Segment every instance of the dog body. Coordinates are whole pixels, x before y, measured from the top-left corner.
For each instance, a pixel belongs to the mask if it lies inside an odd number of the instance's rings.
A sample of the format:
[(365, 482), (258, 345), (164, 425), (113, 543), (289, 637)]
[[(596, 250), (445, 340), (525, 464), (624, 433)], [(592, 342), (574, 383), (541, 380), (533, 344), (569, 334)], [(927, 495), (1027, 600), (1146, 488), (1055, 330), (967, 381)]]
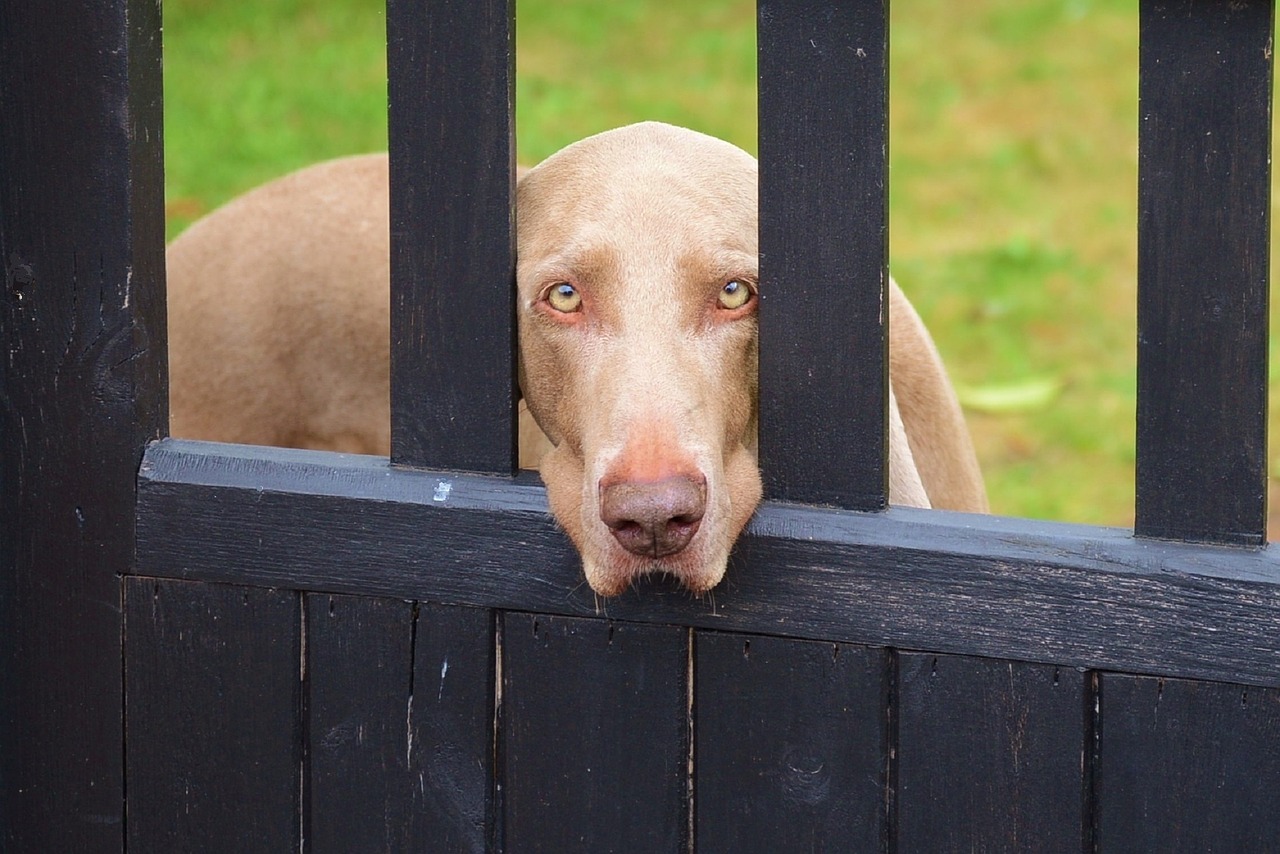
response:
[[(720, 140), (666, 125), (644, 122), (588, 138), (559, 152), (520, 179), (517, 203), (517, 305), (521, 358), (521, 466), (540, 467), (553, 513), (579, 549), (589, 584), (604, 596), (620, 593), (639, 575), (658, 570), (674, 574), (693, 592), (707, 591), (722, 579), (730, 547), (761, 499), (755, 449), (757, 406), (757, 165), (752, 157)], [(389, 442), (389, 266), (387, 161), (383, 154), (320, 163), (265, 185), (229, 203), (190, 228), (168, 249), (172, 434), (206, 439), (387, 454)], [(931, 338), (896, 284), (890, 283), (890, 501), (899, 504), (985, 512), (985, 492), (964, 421)]]

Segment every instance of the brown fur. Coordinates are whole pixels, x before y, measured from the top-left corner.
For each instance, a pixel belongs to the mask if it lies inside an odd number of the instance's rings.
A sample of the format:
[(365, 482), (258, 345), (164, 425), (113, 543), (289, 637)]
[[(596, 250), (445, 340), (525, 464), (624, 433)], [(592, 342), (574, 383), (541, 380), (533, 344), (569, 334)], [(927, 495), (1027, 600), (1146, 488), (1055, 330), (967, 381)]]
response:
[[(570, 146), (529, 172), (519, 184), (517, 277), (522, 391), (543, 432), (526, 416), (521, 422), (521, 464), (540, 467), (554, 515), (579, 548), (589, 584), (603, 595), (617, 594), (643, 572), (669, 571), (695, 592), (707, 591), (722, 578), (729, 550), (760, 499), (761, 483), (756, 461), (756, 328), (753, 307), (727, 312), (715, 300), (730, 278), (753, 283), (757, 276), (756, 161), (725, 142), (667, 125), (644, 123), (601, 134)], [(389, 441), (387, 164), (383, 154), (320, 163), (251, 191), (191, 227), (169, 249), (172, 434), (216, 440), (386, 453)], [(985, 512), (986, 497), (965, 424), (931, 338), (896, 284), (890, 283), (890, 499), (896, 503)], [(634, 554), (602, 519), (601, 490), (621, 484), (614, 494), (626, 500), (649, 489), (644, 507), (653, 507), (653, 483), (682, 484), (662, 494), (706, 497), (688, 547), (660, 559)], [(548, 306), (547, 289), (569, 281), (582, 297), (581, 309), (565, 314)]]

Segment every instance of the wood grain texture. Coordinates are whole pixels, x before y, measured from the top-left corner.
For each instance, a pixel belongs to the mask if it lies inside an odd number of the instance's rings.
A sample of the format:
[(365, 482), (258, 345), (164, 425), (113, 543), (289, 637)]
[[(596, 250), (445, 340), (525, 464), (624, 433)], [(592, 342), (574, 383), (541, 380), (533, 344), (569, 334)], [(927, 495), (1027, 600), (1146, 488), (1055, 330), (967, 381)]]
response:
[(758, 4), (760, 200), (760, 457), (767, 497), (860, 510), (882, 510), (887, 504), (887, 231), (887, 3), (883, 0), (763, 0)]
[(406, 719), (412, 688), (414, 611), (411, 603), (394, 600), (309, 593), (306, 597), (307, 783), (306, 796), (306, 835), (311, 852), (341, 854), (410, 850), (411, 780), (409, 772), (410, 739)]
[(1069, 668), (962, 657), (902, 652), (898, 658), (896, 846), (901, 851), (1000, 851), (1075, 852), (1091, 849), (1087, 842), (1089, 827), (1087, 764), (1090, 705), (1086, 688), (1087, 674)]
[(302, 760), (300, 602), (292, 592), (136, 578), (125, 581), (128, 848), (139, 851), (298, 851), (300, 837)]
[(698, 632), (695, 643), (695, 783), (696, 845), (698, 850), (748, 852), (878, 851), (888, 843), (888, 655), (884, 650), (726, 633)]
[(655, 627), (510, 613), (503, 615), (502, 650), (502, 719), (504, 850), (510, 852), (682, 852), (687, 850), (688, 699), (686, 689), (688, 631), (677, 627)]
[(545, 512), (545, 495), (536, 482), (394, 470), (383, 459), (219, 446), (170, 440), (149, 450), (140, 487), (140, 571), (149, 574), (391, 596), (478, 606), (588, 616), (603, 612), (620, 619), (1019, 660), (1280, 686), (1280, 558), (1272, 552), (1136, 539), (1120, 530), (905, 509), (861, 515), (768, 502), (756, 513), (715, 596), (696, 600), (666, 584), (642, 584), (642, 592), (599, 604), (581, 580), (576, 554)]
[(388, 44), (392, 310), (392, 457), (398, 464), (510, 475), (516, 468), (514, 352), (514, 0), (444, 0), (432, 4), (429, 15), (413, 0), (392, 0), (388, 4)]
[(1270, 851), (1280, 849), (1280, 812), (1275, 808), (1280, 779), (1280, 691), (1211, 683), (1105, 674), (1101, 680), (1097, 786), (1099, 850), (1136, 850), (1169, 852)]
[(135, 475), (145, 441), (163, 434), (166, 422), (159, 8), (152, 0), (68, 0), (52, 4), (0, 1), (0, 373), (0, 793), (0, 851), (119, 851), (124, 841), (120, 575), (130, 570), (134, 548)]
[(1140, 58), (1138, 381), (1136, 486), (1136, 531), (1143, 536), (1251, 545), (1265, 540), (1267, 475), (1266, 435), (1272, 53), (1274, 4), (1265, 0), (1144, 0), (1140, 4), (1141, 39)]
[(489, 610), (422, 603), (418, 614), (414, 650), (414, 689), (408, 720), (413, 734), (411, 758), (412, 832), (414, 849), (459, 852), (484, 852), (496, 837), (494, 750), (495, 746), (495, 619)]

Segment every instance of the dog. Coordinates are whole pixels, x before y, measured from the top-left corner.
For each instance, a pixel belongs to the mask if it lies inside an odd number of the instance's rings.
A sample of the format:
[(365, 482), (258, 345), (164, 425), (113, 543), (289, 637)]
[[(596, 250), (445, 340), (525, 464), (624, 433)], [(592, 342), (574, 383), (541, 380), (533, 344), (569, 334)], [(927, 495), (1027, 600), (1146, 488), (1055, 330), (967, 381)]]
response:
[[(754, 158), (728, 143), (687, 129), (647, 121), (598, 134), (567, 147), (520, 176), (517, 192), (517, 313), (520, 351), (521, 465), (540, 469), (553, 515), (578, 549), (588, 584), (602, 596), (616, 596), (645, 574), (665, 572), (699, 595), (722, 581), (731, 547), (760, 501), (762, 486), (757, 461), (758, 168)], [(172, 435), (203, 439), (387, 454), (389, 445), (389, 263), (387, 158), (383, 154), (333, 160), (292, 173), (235, 199), (188, 229), (168, 248)], [(890, 502), (986, 513), (987, 498), (967, 427), (932, 338), (896, 283), (890, 281)]]

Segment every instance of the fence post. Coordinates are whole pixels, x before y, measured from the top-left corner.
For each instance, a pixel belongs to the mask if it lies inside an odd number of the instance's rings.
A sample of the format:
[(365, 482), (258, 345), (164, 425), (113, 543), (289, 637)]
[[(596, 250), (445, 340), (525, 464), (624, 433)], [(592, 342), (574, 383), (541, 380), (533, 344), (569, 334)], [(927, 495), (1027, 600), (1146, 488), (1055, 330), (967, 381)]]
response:
[(514, 296), (514, 0), (434, 0), (428, 10), (409, 0), (389, 0), (388, 35), (392, 312), (392, 461), (424, 467), (511, 475), (515, 467)]
[(759, 52), (760, 246), (760, 457), (768, 497), (859, 510), (881, 510), (887, 503), (887, 164), (887, 3), (883, 0), (762, 0), (758, 5)]
[(165, 432), (167, 422), (161, 116), (160, 12), (156, 0), (66, 0), (34, 4), (24, 0), (0, 0), (0, 260), (4, 275), (0, 303), (0, 848), (6, 851), (121, 851), (124, 827), (123, 773), (121, 576), (130, 570), (134, 556), (135, 482), (144, 444)]
[(1140, 56), (1138, 385), (1135, 532), (1141, 536), (1242, 545), (1260, 545), (1266, 537), (1270, 132), (1274, 0), (1191, 2), (1184, 0), (1142, 0), (1140, 7)]

